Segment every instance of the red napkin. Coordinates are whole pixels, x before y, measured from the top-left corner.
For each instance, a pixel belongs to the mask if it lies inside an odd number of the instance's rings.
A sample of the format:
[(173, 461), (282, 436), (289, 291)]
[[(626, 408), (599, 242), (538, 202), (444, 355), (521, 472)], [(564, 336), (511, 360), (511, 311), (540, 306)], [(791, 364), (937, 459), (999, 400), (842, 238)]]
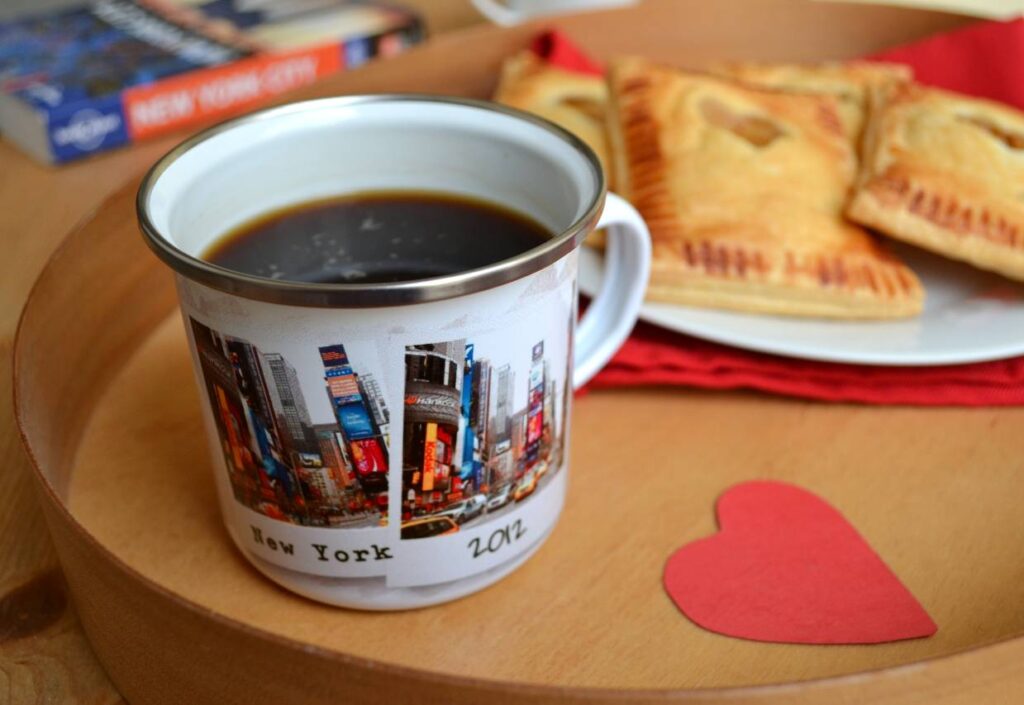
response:
[(604, 69), (601, 65), (586, 54), (562, 33), (555, 31), (550, 31), (538, 35), (531, 44), (531, 50), (538, 56), (553, 65), (566, 70), (597, 75), (604, 75)]
[(816, 362), (741, 350), (675, 333), (642, 322), (612, 360), (587, 386), (598, 388), (647, 385), (680, 385), (716, 389), (746, 388), (812, 399), (880, 404), (987, 406), (1024, 404), (1024, 357), (974, 364), (927, 367), (889, 367)]
[(980, 22), (903, 46), (886, 50), (867, 58), (907, 64), (914, 69), (916, 80), (925, 84), (1006, 103), (1024, 110), (1024, 81), (1019, 70), (1024, 64), (1024, 17), (1006, 22)]
[[(686, 336), (641, 323), (609, 364), (589, 383), (591, 388), (649, 385), (680, 385), (717, 389), (745, 388), (820, 400), (886, 404), (979, 406), (1024, 404), (1024, 357), (984, 363), (930, 367), (882, 367), (815, 362), (747, 351)], [(920, 82), (1002, 101), (1024, 110), (1024, 83), (1018, 71), (1024, 63), (1024, 18), (1008, 22), (981, 22), (868, 57), (872, 59), (909, 63)], [(533, 42), (533, 51), (553, 64), (566, 69), (599, 74), (602, 68), (564, 35), (555, 31), (542, 34)]]

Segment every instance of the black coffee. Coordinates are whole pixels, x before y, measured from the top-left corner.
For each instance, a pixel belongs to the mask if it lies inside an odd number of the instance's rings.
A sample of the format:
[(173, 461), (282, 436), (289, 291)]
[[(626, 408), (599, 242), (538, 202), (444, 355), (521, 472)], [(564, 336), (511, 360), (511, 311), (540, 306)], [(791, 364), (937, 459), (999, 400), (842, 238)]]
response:
[(218, 240), (202, 256), (212, 263), (243, 273), (275, 279), (321, 283), (384, 283), (422, 279), (462, 272), (495, 263), (527, 251), (549, 239), (552, 234), (537, 223), (511, 210), (483, 201), (431, 192), (392, 191), (355, 194), (342, 198), (307, 203), (275, 212), (240, 227)]

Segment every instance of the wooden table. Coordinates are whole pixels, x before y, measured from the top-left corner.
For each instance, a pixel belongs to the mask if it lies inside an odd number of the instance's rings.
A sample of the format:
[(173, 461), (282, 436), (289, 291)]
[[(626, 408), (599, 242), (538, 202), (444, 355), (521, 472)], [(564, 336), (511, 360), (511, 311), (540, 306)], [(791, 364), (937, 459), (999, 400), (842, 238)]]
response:
[[(38, 507), (12, 415), (10, 352), (19, 313), (35, 277), (63, 236), (107, 196), (148, 165), (178, 139), (179, 135), (57, 169), (39, 166), (0, 140), (0, 235), (6, 251), (0, 263), (3, 284), (0, 290), (0, 452), (4, 461), (0, 473), (0, 692), (0, 701), (13, 703), (58, 702), (101, 704), (124, 702), (108, 680), (87, 643), (74, 610), (68, 602), (58, 564)], [(425, 9), (436, 30), (471, 23), (477, 19), (464, 0), (414, 1)]]

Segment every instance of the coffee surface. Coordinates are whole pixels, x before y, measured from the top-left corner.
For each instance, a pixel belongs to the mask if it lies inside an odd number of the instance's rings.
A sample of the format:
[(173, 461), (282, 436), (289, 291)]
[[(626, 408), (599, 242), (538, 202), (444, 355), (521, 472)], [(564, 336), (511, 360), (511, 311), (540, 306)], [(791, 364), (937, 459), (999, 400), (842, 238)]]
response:
[(409, 281), (459, 273), (505, 260), (538, 246), (553, 236), (548, 230), (523, 215), (487, 202), (458, 196), (426, 192), (395, 191), (362, 193), (335, 199), (307, 203), (274, 212), (236, 228), (219, 239), (201, 257), (225, 268), (252, 275), (298, 282), (364, 284)]

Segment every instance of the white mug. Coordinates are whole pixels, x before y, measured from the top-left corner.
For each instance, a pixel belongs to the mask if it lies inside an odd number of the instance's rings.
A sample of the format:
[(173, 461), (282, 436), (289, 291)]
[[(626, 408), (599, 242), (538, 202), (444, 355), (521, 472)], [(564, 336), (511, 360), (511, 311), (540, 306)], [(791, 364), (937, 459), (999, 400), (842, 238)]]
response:
[[(361, 96), (324, 99), (272, 108), (221, 124), (189, 139), (158, 162), (142, 182), (136, 206), (146, 243), (175, 271), (181, 309), (190, 343), (225, 526), (238, 548), (265, 576), (298, 593), (330, 604), (365, 609), (404, 609), (444, 602), (483, 588), (516, 568), (543, 543), (558, 519), (565, 492), (571, 395), (607, 361), (631, 331), (642, 299), (650, 264), (649, 232), (633, 207), (606, 191), (598, 159), (579, 139), (546, 121), (486, 102), (419, 96)], [(326, 197), (378, 190), (428, 190), (480, 198), (528, 215), (556, 235), (514, 258), (453, 275), (387, 284), (313, 284), (250, 276), (211, 264), (199, 256), (225, 233), (270, 211)], [(577, 326), (577, 248), (595, 227), (609, 227), (608, 274), (601, 292)]]
[(475, 7), (492, 22), (504, 26), (512, 26), (538, 16), (603, 9), (634, 4), (638, 0), (472, 0)]

